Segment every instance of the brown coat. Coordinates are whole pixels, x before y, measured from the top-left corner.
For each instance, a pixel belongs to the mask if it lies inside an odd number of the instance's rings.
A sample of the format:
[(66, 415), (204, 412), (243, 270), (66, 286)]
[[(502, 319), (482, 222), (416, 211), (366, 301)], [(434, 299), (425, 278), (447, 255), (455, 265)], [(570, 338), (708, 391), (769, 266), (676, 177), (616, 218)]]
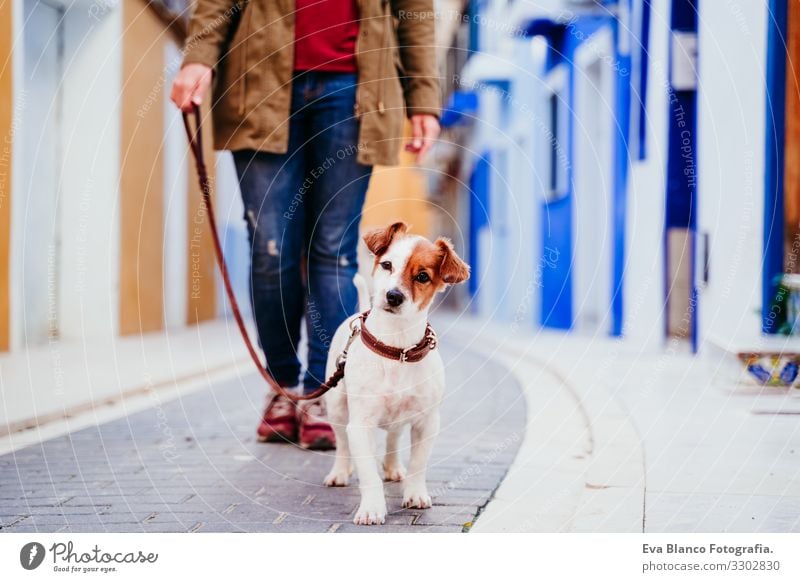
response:
[[(184, 63), (202, 63), (215, 69), (213, 108), (216, 149), (250, 149), (276, 153), (287, 153), (293, 64), (294, 20), (295, 0), (197, 0), (185, 49)], [(355, 115), (361, 119), (358, 161), (364, 164), (396, 165), (402, 139), (404, 114), (440, 114), (441, 97), (436, 63), (433, 0), (357, 0), (360, 13), (360, 30), (356, 45), (359, 84), (356, 95)]]

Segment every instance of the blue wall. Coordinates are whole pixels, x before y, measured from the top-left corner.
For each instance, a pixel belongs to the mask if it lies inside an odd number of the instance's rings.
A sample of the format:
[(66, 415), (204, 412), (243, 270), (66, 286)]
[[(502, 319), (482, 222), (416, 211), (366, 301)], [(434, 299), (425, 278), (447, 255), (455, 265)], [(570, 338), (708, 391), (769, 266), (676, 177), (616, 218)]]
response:
[[(630, 165), (632, 161), (629, 138), (631, 121), (630, 115), (632, 94), (631, 79), (632, 60), (630, 55), (622, 55), (617, 52), (616, 56), (619, 72), (616, 77), (616, 121), (614, 174), (613, 211), (612, 225), (613, 231), (613, 240), (611, 306), (612, 318), (610, 331), (612, 336), (621, 336), (624, 322), (624, 286), (626, 218), (627, 206), (627, 191)], [(619, 46), (619, 34), (628, 32), (621, 29), (616, 19), (613, 23), (616, 46)]]
[(768, 18), (767, 59), (767, 83), (765, 163), (765, 188), (763, 270), (762, 275), (762, 331), (766, 333), (775, 333), (778, 327), (772, 313), (771, 307), (777, 292), (776, 278), (783, 272), (784, 202), (783, 181), (784, 169), (785, 107), (786, 70), (787, 0), (771, 0)]
[[(552, 266), (548, 259), (553, 252), (557, 252), (559, 258), (554, 267), (542, 270), (542, 297), (541, 324), (547, 328), (570, 329), (574, 322), (572, 266), (573, 250), (573, 227), (574, 137), (575, 133), (574, 102), (575, 69), (570, 64), (566, 106), (569, 110), (567, 132), (567, 150), (570, 163), (566, 196), (557, 200), (544, 203), (542, 207), (542, 245), (537, 261)], [(616, 107), (614, 157), (613, 212), (611, 219), (613, 228), (613, 240), (611, 306), (612, 320), (610, 334), (621, 335), (623, 323), (623, 281), (625, 258), (625, 229), (626, 193), (630, 158), (628, 148), (630, 125), (630, 101), (631, 97), (630, 76), (631, 61), (629, 55), (617, 55)], [(609, 16), (579, 17), (569, 22), (563, 30), (549, 35), (550, 47), (549, 64), (572, 63), (578, 47), (601, 27), (610, 26), (616, 40), (619, 29), (617, 21)]]
[[(668, 120), (668, 135), (665, 201), (664, 260), (665, 279), (664, 298), (668, 298), (670, 281), (666, 273), (668, 262), (668, 246), (666, 242), (667, 233), (670, 228), (685, 228), (690, 230), (690, 245), (689, 254), (691, 262), (689, 267), (691, 311), (690, 335), (693, 350), (697, 351), (697, 292), (695, 276), (695, 259), (697, 212), (697, 90), (676, 90), (670, 86)], [(697, 0), (673, 0), (670, 27), (674, 31), (697, 33)], [(665, 335), (668, 323), (665, 318)], [(670, 59), (674, 58), (670, 52)]]
[[(491, 158), (490, 152), (486, 151), (477, 159), (470, 178), (469, 229), (469, 263), (478, 272), (478, 276), (473, 276), (468, 279), (468, 287), (470, 294), (474, 297), (477, 292), (480, 281), (478, 235), (481, 230), (489, 224), (489, 209)], [(473, 309), (477, 309), (477, 304), (473, 302)]]

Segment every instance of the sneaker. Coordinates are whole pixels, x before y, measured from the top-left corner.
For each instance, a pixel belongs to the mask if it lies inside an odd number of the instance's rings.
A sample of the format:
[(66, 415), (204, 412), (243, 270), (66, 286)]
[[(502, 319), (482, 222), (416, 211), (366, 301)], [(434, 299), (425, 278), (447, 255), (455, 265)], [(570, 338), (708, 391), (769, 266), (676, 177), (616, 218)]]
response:
[(323, 399), (317, 399), (312, 401), (300, 401), (297, 410), (297, 416), (299, 427), (299, 443), (302, 448), (318, 450), (325, 450), (334, 449), (336, 441), (334, 432), (327, 420), (327, 413)]
[(259, 442), (293, 442), (297, 436), (297, 416), (294, 403), (283, 396), (274, 393), (269, 396), (267, 405), (257, 432)]

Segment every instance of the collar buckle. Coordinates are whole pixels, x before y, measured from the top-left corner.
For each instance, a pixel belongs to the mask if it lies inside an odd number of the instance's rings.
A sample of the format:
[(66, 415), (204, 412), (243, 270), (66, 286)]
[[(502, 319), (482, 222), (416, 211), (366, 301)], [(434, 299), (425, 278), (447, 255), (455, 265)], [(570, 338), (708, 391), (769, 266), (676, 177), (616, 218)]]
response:
[(408, 357), (408, 351), (414, 347), (410, 347), (402, 350), (400, 356), (399, 361), (400, 363), (404, 363), (407, 361)]

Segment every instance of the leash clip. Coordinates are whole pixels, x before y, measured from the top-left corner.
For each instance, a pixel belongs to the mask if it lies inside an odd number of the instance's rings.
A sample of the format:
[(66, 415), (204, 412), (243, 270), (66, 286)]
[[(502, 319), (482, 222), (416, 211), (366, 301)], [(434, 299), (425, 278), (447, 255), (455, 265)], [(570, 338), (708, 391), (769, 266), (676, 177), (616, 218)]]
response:
[(438, 339), (435, 332), (432, 328), (429, 328), (429, 331), (426, 337), (428, 338), (428, 345), (430, 350), (435, 350), (438, 344)]
[(399, 362), (404, 364), (407, 360), (407, 355), (408, 351), (412, 348), (406, 348), (401, 351)]
[(349, 349), (352, 344), (361, 331), (360, 323), (360, 318), (354, 318), (349, 325), (351, 332), (344, 349), (338, 356), (336, 360), (336, 364), (337, 368), (342, 369), (345, 367)]

